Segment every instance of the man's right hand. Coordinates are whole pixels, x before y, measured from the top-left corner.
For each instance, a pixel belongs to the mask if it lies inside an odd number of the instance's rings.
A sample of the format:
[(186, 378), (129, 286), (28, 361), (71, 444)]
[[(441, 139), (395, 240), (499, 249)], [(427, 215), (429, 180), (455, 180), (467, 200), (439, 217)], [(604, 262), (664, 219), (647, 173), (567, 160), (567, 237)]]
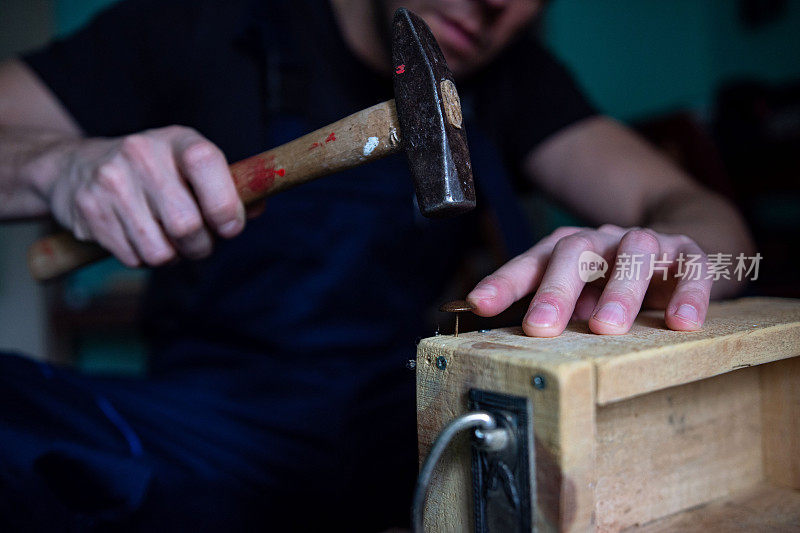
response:
[(245, 223), (245, 210), (238, 196), (224, 155), (215, 145), (190, 128), (171, 126), (113, 139), (75, 139), (56, 144), (50, 161), (59, 166), (58, 175), (48, 194), (51, 211), (61, 224), (71, 229), (78, 239), (97, 241), (127, 266), (162, 265), (179, 256), (195, 259), (205, 257), (212, 251), (213, 233), (229, 239), (241, 232)]

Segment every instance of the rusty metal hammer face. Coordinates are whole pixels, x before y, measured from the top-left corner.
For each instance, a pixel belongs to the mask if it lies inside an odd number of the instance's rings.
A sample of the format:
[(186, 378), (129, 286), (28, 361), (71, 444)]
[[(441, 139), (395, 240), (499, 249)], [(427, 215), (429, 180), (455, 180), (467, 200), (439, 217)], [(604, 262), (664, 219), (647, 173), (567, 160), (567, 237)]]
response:
[(420, 210), (426, 217), (444, 217), (457, 215), (473, 209), (476, 203), (471, 165), (459, 98), (452, 74), (432, 33), (423, 20), (404, 8), (399, 8), (394, 15), (392, 31), (392, 54), (394, 70), (393, 76), (396, 108), (404, 146), (408, 159)]

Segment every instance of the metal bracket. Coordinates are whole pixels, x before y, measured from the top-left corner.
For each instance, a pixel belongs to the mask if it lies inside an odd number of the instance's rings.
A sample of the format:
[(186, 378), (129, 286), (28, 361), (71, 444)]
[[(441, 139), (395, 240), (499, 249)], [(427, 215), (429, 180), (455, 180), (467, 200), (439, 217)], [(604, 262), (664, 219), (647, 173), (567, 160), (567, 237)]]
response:
[(472, 477), (476, 533), (526, 533), (532, 531), (534, 513), (531, 482), (534, 460), (531, 443), (532, 423), (527, 399), (503, 394), (472, 389), (469, 394), (469, 411), (485, 411), (493, 415), (499, 424), (511, 430), (512, 442), (498, 452), (485, 451), (476, 446), (472, 446)]

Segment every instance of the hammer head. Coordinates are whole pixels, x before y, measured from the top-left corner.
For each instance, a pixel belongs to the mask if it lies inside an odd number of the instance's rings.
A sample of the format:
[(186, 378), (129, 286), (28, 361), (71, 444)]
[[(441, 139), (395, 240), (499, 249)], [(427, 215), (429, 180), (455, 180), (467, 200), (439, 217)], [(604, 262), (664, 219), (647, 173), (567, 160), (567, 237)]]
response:
[(464, 128), (460, 102), (452, 74), (432, 33), (423, 20), (403, 7), (394, 14), (392, 42), (395, 100), (404, 148), (408, 157), (418, 203), (422, 214), (428, 217), (440, 217), (453, 216), (473, 209), (476, 205), (471, 165)]

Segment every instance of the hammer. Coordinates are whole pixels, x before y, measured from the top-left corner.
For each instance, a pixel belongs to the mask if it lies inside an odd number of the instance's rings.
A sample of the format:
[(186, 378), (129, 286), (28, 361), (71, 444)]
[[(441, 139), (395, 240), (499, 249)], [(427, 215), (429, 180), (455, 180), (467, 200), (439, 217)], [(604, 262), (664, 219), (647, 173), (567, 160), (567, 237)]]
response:
[[(458, 215), (475, 208), (475, 198), (471, 166), (459, 98), (452, 76), (434, 36), (423, 20), (403, 7), (394, 14), (392, 37), (393, 76), (395, 99), (375, 105), (273, 149), (232, 164), (230, 168), (238, 194), (244, 203), (248, 204), (319, 177), (352, 168), (388, 156), (404, 148), (408, 158), (418, 204), (423, 215), (432, 218)], [(49, 280), (110, 255), (96, 243), (77, 240), (72, 234), (65, 232), (40, 239), (31, 246), (28, 256), (29, 269), (33, 278), (39, 281)]]

